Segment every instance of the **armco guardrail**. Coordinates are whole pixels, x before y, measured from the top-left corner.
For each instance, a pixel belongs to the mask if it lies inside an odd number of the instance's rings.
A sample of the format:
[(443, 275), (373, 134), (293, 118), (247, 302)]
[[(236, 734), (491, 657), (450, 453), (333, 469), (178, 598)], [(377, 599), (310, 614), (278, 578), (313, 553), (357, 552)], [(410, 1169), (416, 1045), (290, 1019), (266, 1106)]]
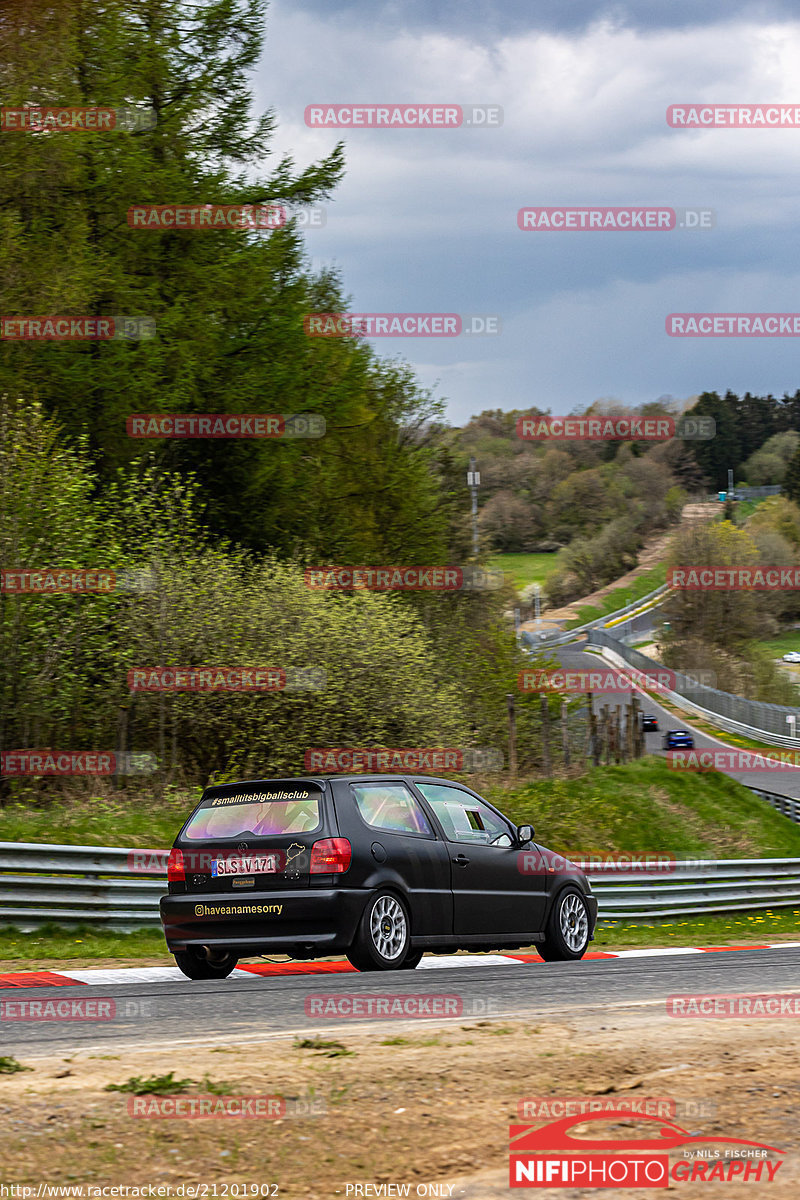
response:
[[(158, 899), (166, 890), (165, 874), (149, 874), (145, 877), (133, 869), (135, 851), (127, 849), (4, 842), (0, 844), (0, 925), (13, 925), (27, 931), (49, 923), (60, 925), (93, 924), (119, 930), (159, 926)], [(800, 905), (800, 859), (759, 859), (755, 860), (697, 860), (675, 863), (675, 870), (642, 878), (627, 873), (587, 872), (598, 898), (602, 918), (636, 918)]]
[(0, 842), (0, 924), (13, 924), (24, 929), (31, 929), (46, 923), (103, 925), (121, 930), (159, 925), (158, 900), (166, 891), (166, 874), (145, 874), (134, 868), (132, 856), (135, 852), (124, 848), (91, 847), (48, 844)]
[[(767, 735), (772, 744), (800, 748), (800, 737), (789, 736), (786, 731), (791, 726), (786, 717), (794, 717), (796, 723), (800, 725), (800, 709), (752, 700), (703, 685), (679, 672), (674, 672), (675, 686), (664, 694), (678, 702), (683, 699), (725, 731), (757, 738)], [(621, 661), (645, 673), (651, 674), (663, 668), (661, 664), (622, 642), (607, 631), (594, 629), (587, 632), (587, 643), (603, 647)]]
[(761, 859), (757, 860), (697, 860), (690, 863), (676, 862), (674, 871), (647, 879), (632, 879), (629, 875), (587, 872), (598, 898), (600, 916), (604, 918), (639, 918), (737, 911), (751, 908), (800, 906), (800, 859)]
[(800, 823), (800, 800), (754, 787), (749, 789), (795, 823)]
[(665, 597), (669, 590), (668, 585), (664, 584), (625, 606), (582, 625), (562, 632), (544, 631), (540, 633), (529, 630), (524, 631), (519, 635), (522, 644), (532, 649), (538, 646), (545, 648), (570, 642), (582, 634), (599, 627), (607, 626), (621, 619), (627, 614), (632, 613), (660, 597)]

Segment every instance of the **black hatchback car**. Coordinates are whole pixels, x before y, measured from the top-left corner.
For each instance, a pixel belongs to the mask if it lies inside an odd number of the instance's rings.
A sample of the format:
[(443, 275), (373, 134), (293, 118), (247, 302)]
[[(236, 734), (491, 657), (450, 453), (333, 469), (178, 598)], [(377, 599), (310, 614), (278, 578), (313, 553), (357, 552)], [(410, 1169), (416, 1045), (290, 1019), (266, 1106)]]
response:
[(161, 899), (161, 917), (167, 944), (184, 974), (193, 979), (225, 978), (241, 958), (278, 953), (304, 960), (343, 952), (359, 971), (415, 968), (425, 951), (516, 949), (534, 943), (544, 959), (580, 959), (594, 935), (598, 906), (585, 875), (574, 865), (533, 842), (533, 827), (517, 826), (465, 785), (431, 777), (359, 775), (248, 781), (209, 788), (179, 833), (168, 861), (168, 894)]

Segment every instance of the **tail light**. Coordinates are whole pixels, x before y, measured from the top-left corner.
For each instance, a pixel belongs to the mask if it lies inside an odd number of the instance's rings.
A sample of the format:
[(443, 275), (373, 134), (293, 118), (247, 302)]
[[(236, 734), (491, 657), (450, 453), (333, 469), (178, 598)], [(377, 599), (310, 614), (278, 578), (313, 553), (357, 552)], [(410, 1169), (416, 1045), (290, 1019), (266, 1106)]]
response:
[(312, 845), (310, 860), (310, 874), (320, 874), (343, 873), (349, 869), (352, 856), (352, 850), (350, 842), (344, 838), (332, 838), (316, 842)]
[(180, 882), (185, 881), (185, 866), (183, 853), (180, 849), (174, 848), (170, 852), (167, 865), (167, 878), (168, 882)]

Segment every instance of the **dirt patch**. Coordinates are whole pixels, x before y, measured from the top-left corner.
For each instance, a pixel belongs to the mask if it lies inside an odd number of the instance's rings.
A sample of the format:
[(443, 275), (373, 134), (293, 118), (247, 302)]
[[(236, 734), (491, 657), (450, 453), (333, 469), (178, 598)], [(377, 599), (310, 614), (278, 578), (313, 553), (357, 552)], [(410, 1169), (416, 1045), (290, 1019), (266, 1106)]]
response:
[[(778, 1200), (796, 1197), (800, 1178), (794, 1161), (800, 1141), (796, 1112), (800, 1097), (800, 1065), (796, 1053), (796, 1021), (670, 1021), (660, 1004), (520, 1021), (468, 1022), (435, 1027), (427, 1021), (360, 1031), (326, 1027), (322, 1039), (340, 1043), (346, 1053), (298, 1049), (288, 1037), (258, 1043), (169, 1047), (35, 1059), (20, 1055), (33, 1071), (0, 1077), (0, 1098), (7, 1180), (24, 1183), (143, 1184), (279, 1184), (278, 1196), (320, 1198), (346, 1194), (347, 1183), (408, 1183), (413, 1196), (418, 1185), (451, 1183), (453, 1196), (481, 1200), (508, 1194), (508, 1125), (519, 1120), (518, 1100), (533, 1096), (669, 1097), (685, 1105), (703, 1104), (702, 1117), (676, 1120), (691, 1132), (756, 1140), (789, 1152), (767, 1194)], [(320, 1115), (278, 1119), (139, 1119), (128, 1115), (128, 1095), (103, 1090), (107, 1084), (165, 1072), (199, 1081), (190, 1094), (203, 1092), (203, 1076), (228, 1093), (282, 1096), (326, 1110)], [(716, 1196), (718, 1184), (681, 1184), (685, 1197)], [(615, 1135), (638, 1136), (642, 1130), (625, 1122)], [(597, 1192), (559, 1189), (564, 1200)], [(750, 1185), (746, 1195), (764, 1195), (763, 1185)], [(630, 1200), (641, 1200), (638, 1190), (625, 1191)]]
[[(569, 604), (558, 608), (545, 608), (542, 615), (549, 623), (566, 621), (576, 619), (580, 608), (588, 605), (600, 605), (614, 590), (631, 585), (642, 574), (664, 561), (669, 544), (678, 531), (707, 521), (717, 515), (719, 510), (715, 503), (695, 503), (684, 506), (680, 526), (675, 527), (666, 533), (655, 535), (648, 539), (639, 554), (636, 567), (629, 572), (600, 589)], [(533, 622), (526, 622), (520, 627), (524, 629), (533, 628)]]
[(654, 804), (680, 821), (683, 829), (709, 845), (713, 849), (724, 852), (723, 857), (758, 857), (756, 843), (742, 834), (736, 842), (732, 844), (729, 832), (710, 821), (706, 821), (698, 814), (693, 812), (684, 805), (671, 799), (669, 795), (652, 786), (649, 790), (649, 795)]

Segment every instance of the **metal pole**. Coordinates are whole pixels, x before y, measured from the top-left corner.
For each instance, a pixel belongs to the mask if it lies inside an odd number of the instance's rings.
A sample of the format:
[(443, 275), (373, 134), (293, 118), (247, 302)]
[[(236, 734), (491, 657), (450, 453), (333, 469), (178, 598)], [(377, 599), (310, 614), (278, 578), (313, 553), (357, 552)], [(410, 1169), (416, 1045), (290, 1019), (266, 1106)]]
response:
[(467, 478), (471, 493), (473, 555), (477, 558), (479, 553), (478, 516), (478, 485), (480, 480), (480, 476), (476, 468), (476, 460), (471, 456), (469, 470)]

